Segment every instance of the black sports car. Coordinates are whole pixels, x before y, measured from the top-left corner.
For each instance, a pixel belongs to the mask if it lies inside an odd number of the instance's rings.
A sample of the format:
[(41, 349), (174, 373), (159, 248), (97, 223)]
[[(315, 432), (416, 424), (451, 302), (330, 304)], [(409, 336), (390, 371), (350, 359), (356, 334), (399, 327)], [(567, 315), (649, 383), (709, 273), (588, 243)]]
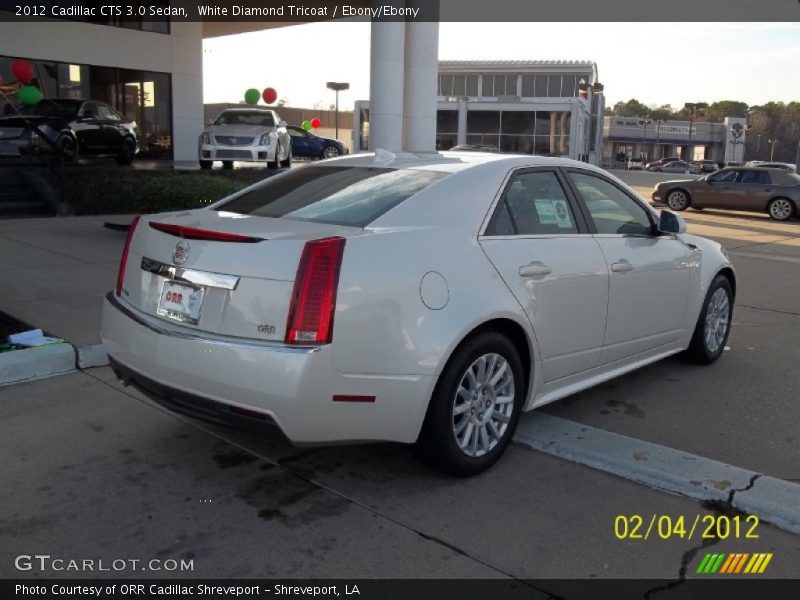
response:
[(123, 116), (107, 105), (99, 101), (55, 98), (43, 100), (32, 106), (24, 105), (15, 110), (9, 105), (0, 120), (0, 157), (14, 157), (56, 154), (66, 162), (74, 161), (78, 156), (113, 155), (120, 164), (131, 164), (137, 152), (136, 123)]

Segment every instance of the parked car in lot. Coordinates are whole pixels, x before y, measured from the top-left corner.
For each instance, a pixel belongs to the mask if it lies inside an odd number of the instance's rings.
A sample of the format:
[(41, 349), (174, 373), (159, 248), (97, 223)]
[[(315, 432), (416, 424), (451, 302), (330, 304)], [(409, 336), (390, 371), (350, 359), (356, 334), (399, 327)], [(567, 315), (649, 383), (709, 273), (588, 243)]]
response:
[(483, 144), (460, 144), (462, 145), (457, 145), (451, 148), (450, 151), (455, 152), (467, 151), (470, 152), (482, 152), (499, 153), (500, 151), (498, 147), (493, 145)]
[(746, 166), (754, 166), (764, 168), (773, 168), (785, 170), (791, 172), (797, 172), (797, 165), (786, 163), (778, 162), (756, 161), (749, 161)]
[(291, 140), (291, 148), (293, 157), (316, 158), (333, 158), (342, 155), (348, 154), (349, 151), (346, 145), (339, 141), (334, 139), (321, 137), (306, 131), (300, 127), (287, 125), (286, 128)]
[(292, 147), (286, 124), (274, 110), (256, 108), (236, 108), (223, 110), (199, 137), (199, 160), (201, 168), (210, 169), (216, 160), (222, 161), (224, 168), (232, 168), (235, 161), (264, 163), (270, 168), (287, 167), (291, 165)]
[(695, 165), (701, 172), (710, 173), (717, 171), (720, 168), (716, 161), (708, 159), (704, 159), (696, 162)]
[(683, 180), (662, 182), (656, 185), (652, 194), (652, 202), (663, 203), (673, 210), (680, 211), (690, 207), (697, 209), (710, 208), (765, 212), (773, 219), (779, 221), (786, 221), (796, 216), (798, 204), (800, 200), (800, 176), (785, 170), (759, 167), (739, 167), (723, 169), (707, 176), (694, 180)]
[(636, 158), (629, 158), (627, 165), (627, 170), (643, 170), (645, 165), (644, 159), (640, 157)]
[[(80, 157), (97, 156), (112, 156), (121, 164), (129, 164), (134, 160), (137, 150), (136, 122), (128, 119), (104, 103), (92, 100), (51, 98), (42, 100), (35, 105), (23, 105), (18, 108), (19, 114), (8, 114), (0, 118), (0, 157), (21, 157), (33, 155), (51, 155), (57, 153), (61, 159), (71, 162)], [(46, 137), (52, 144), (41, 138)]]
[(694, 164), (681, 160), (675, 161), (660, 165), (650, 170), (657, 172), (673, 173), (698, 174), (701, 172), (700, 167)]
[(422, 458), (441, 470), (464, 476), (481, 472), (497, 460), (509, 444), (521, 413), (679, 352), (702, 364), (719, 359), (730, 331), (735, 285), (734, 270), (718, 242), (687, 234), (681, 216), (649, 207), (631, 188), (601, 169), (576, 161), (546, 157), (448, 152), (426, 156), (363, 154), (306, 165), (267, 179), (207, 208), (146, 216), (134, 219), (124, 248), (115, 290), (106, 296), (101, 336), (115, 373), (171, 409), (205, 419), (277, 428), (297, 444), (376, 440), (416, 443)]
[(650, 171), (654, 171), (660, 167), (664, 165), (668, 164), (672, 162), (680, 161), (681, 159), (677, 157), (665, 157), (646, 164), (645, 170)]

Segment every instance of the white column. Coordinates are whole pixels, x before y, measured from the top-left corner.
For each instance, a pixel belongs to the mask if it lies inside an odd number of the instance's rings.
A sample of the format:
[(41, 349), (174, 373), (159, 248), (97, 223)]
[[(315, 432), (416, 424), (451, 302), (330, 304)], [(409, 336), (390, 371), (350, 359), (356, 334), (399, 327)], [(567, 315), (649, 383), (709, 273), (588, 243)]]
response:
[(461, 99), (458, 103), (458, 120), (457, 141), (457, 145), (463, 145), (467, 143), (467, 102)]
[(202, 23), (183, 23), (173, 22), (171, 26), (171, 48), (173, 147), (174, 169), (199, 169), (198, 156), (198, 138), (204, 127), (203, 91), (202, 78)]
[[(373, 22), (371, 26), (370, 106), (370, 125), (369, 150), (380, 148), (393, 152), (402, 151), (403, 143), (404, 54), (406, 24), (402, 22)], [(434, 90), (433, 101), (436, 99)], [(392, 2), (394, 6), (399, 2)]]
[(435, 22), (408, 22), (405, 27), (404, 105), (404, 149), (410, 152), (426, 153), (435, 151), (437, 105), (438, 53), (438, 42), (439, 24)]

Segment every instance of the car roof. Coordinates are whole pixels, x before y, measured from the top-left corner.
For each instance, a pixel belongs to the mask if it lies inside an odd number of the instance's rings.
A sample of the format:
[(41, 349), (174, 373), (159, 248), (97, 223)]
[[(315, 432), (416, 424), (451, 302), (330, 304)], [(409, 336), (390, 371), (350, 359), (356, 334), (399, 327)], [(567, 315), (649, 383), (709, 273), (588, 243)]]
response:
[(495, 152), (478, 152), (470, 151), (458, 152), (448, 151), (433, 153), (394, 153), (381, 150), (375, 152), (361, 153), (328, 160), (318, 166), (348, 166), (377, 167), (397, 169), (414, 169), (453, 173), (485, 165), (495, 165), (497, 169), (506, 171), (514, 168), (527, 167), (577, 167), (592, 170), (601, 171), (590, 164), (565, 158), (549, 157), (530, 155), (503, 154)]

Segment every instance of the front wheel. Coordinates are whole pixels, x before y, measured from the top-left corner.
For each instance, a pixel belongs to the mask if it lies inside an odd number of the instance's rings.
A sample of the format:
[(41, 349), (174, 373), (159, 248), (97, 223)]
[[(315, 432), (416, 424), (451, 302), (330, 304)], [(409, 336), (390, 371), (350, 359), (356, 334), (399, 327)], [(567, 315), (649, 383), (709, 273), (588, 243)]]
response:
[(212, 168), (213, 162), (214, 161), (206, 160), (200, 160), (199, 162), (201, 169), (205, 170), (209, 170)]
[(684, 211), (689, 205), (689, 198), (685, 191), (679, 190), (673, 190), (667, 195), (666, 202), (670, 209), (676, 211)]
[(281, 161), (280, 160), (280, 155), (281, 149), (280, 144), (276, 144), (275, 155), (274, 161), (268, 161), (267, 165), (268, 169), (279, 169)]
[(57, 138), (56, 144), (58, 149), (59, 158), (65, 163), (70, 163), (76, 160), (78, 154), (76, 140), (71, 135), (63, 134)]
[(334, 158), (340, 155), (340, 152), (338, 148), (331, 145), (327, 145), (323, 150), (322, 154), (324, 159)]
[(787, 221), (791, 219), (795, 212), (795, 207), (791, 200), (784, 198), (777, 198), (770, 201), (767, 208), (769, 216), (774, 220), (779, 221)]
[(729, 335), (732, 318), (733, 298), (732, 288), (729, 280), (723, 275), (717, 275), (709, 289), (699, 315), (690, 345), (685, 353), (686, 357), (698, 364), (709, 364), (715, 362), (723, 352)]
[(286, 159), (279, 165), (286, 168), (290, 168), (292, 164), (292, 155), (291, 146), (290, 146), (287, 152), (287, 154)]
[(233, 169), (234, 165), (234, 161), (222, 161), (223, 170), (224, 169), (229, 170)]
[(122, 140), (118, 154), (116, 158), (117, 163), (121, 165), (130, 165), (133, 161), (136, 154), (136, 143), (131, 137), (127, 137)]
[(496, 332), (485, 332), (464, 343), (451, 357), (440, 378), (433, 395), (417, 446), (417, 454), (426, 463), (443, 472), (463, 477), (475, 475), (487, 469), (497, 461), (509, 445), (518, 421), (526, 390), (526, 384), (522, 362), (516, 348), (508, 338)]

